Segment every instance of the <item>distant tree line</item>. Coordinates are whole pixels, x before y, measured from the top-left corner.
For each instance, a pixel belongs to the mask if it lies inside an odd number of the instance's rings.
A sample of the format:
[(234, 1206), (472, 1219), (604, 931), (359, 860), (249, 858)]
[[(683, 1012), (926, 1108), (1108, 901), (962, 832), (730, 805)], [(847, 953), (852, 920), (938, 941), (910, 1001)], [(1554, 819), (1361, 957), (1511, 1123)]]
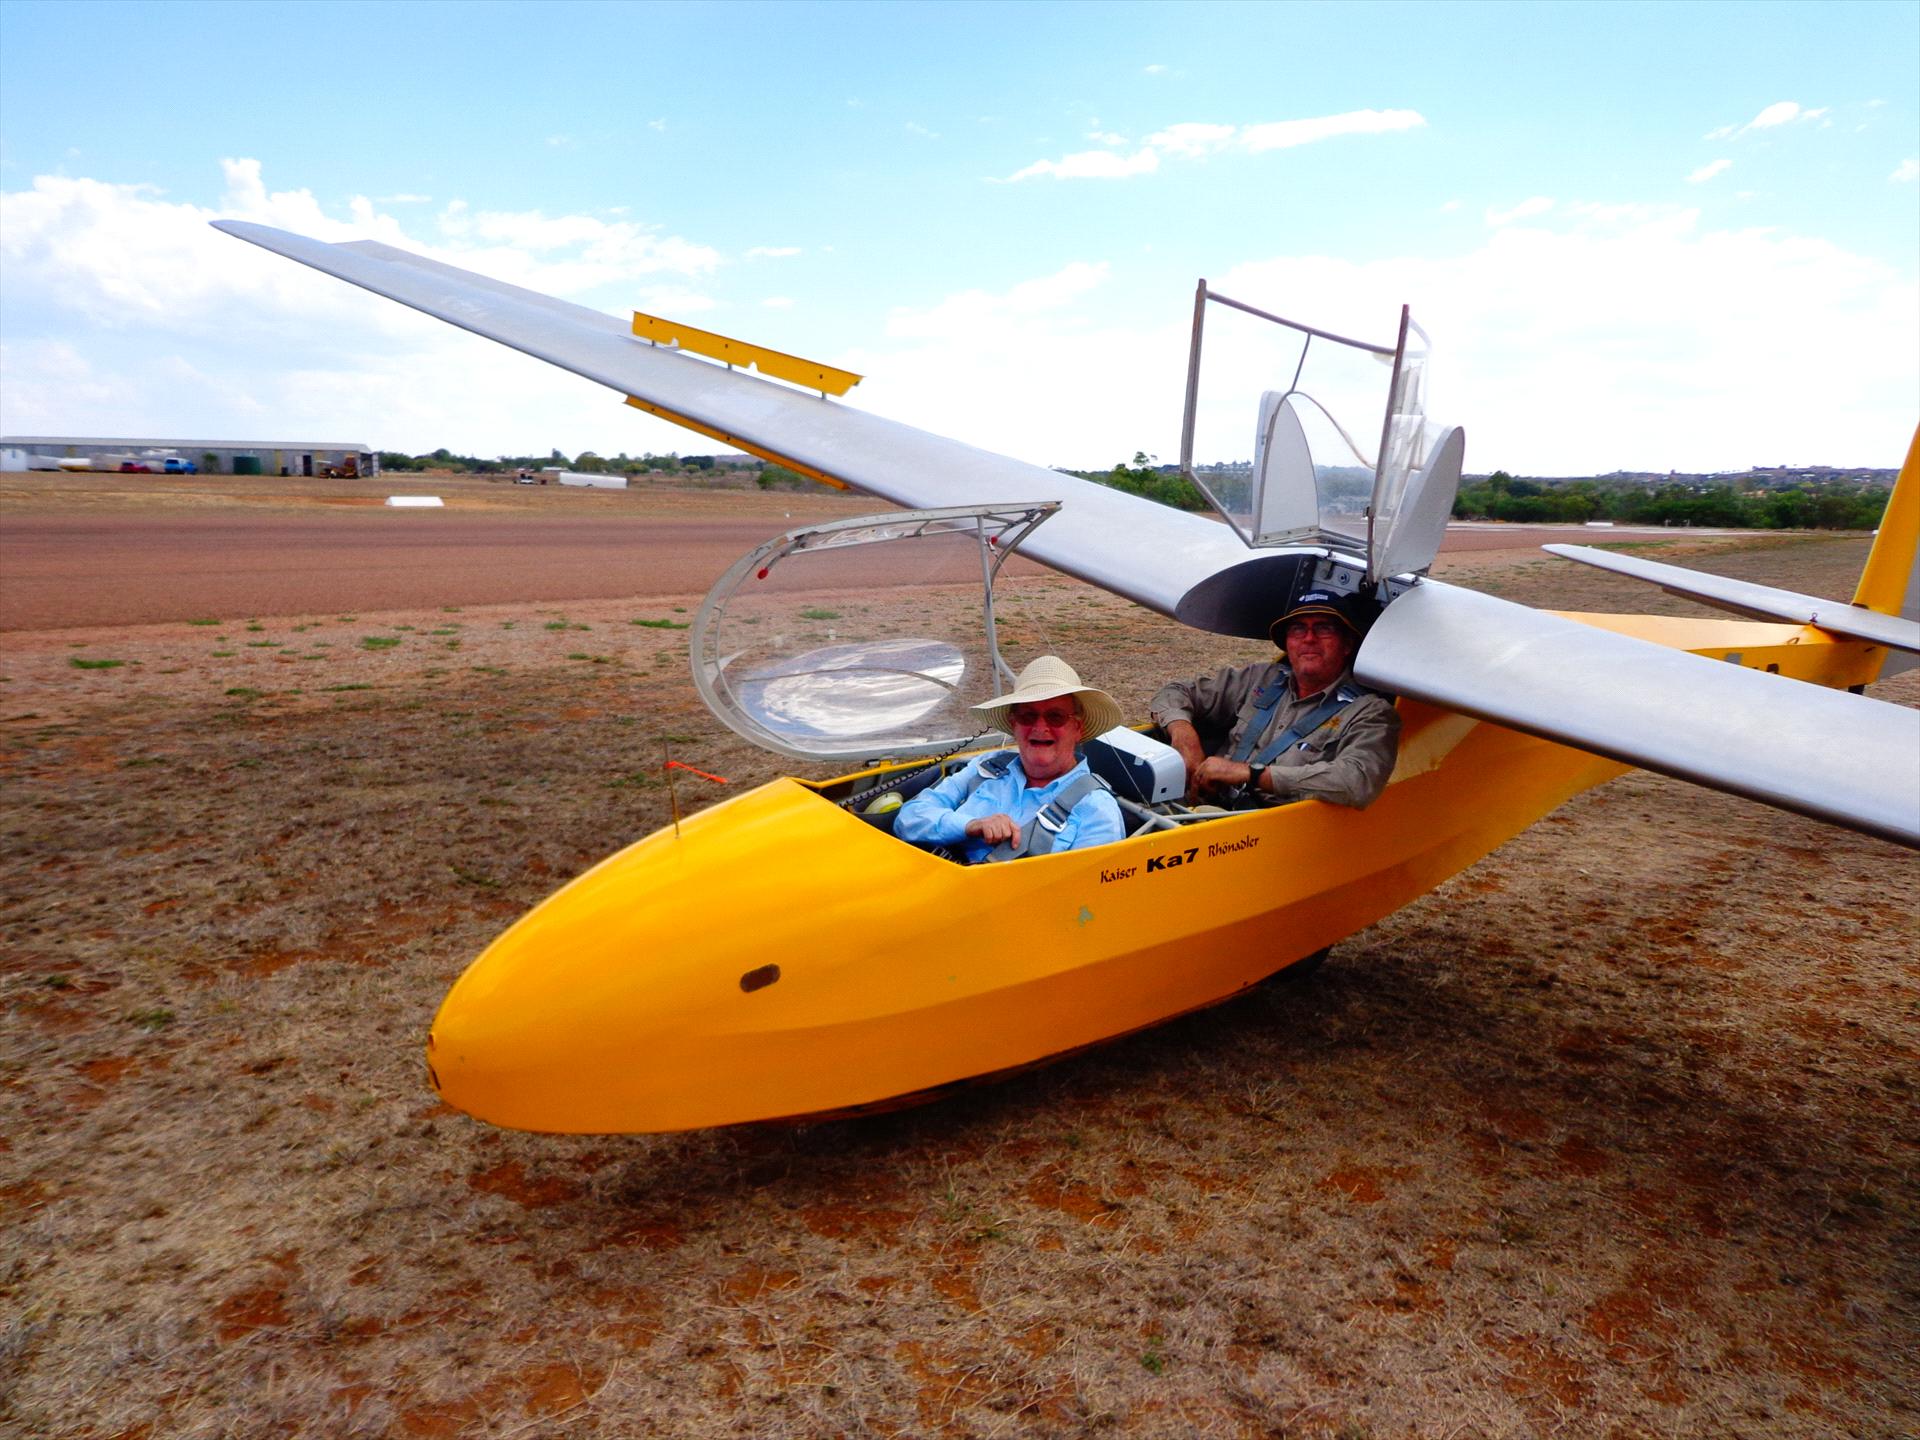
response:
[(610, 459), (586, 450), (571, 458), (557, 449), (542, 457), (533, 455), (485, 457), (458, 454), (444, 447), (417, 456), (393, 451), (380, 451), (380, 464), (383, 471), (451, 470), (478, 474), (513, 473), (519, 470), (557, 466), (583, 473), (616, 473), (620, 474), (710, 472), (716, 468), (716, 457), (709, 455), (680, 456), (676, 454), (632, 457), (623, 452)]
[[(1607, 479), (1535, 482), (1500, 471), (1463, 482), (1451, 512), (1457, 518), (1532, 523), (1581, 523), (1598, 520), (1635, 524), (1731, 528), (1871, 530), (1879, 526), (1890, 492), (1883, 487), (1857, 481), (1816, 481), (1749, 491), (1724, 484), (1649, 484)], [(547, 455), (484, 457), (457, 454), (443, 447), (427, 454), (379, 453), (384, 471), (451, 470), (485, 474), (558, 466), (586, 473), (711, 475), (716, 469), (757, 469), (756, 482), (762, 490), (810, 488), (813, 482), (785, 466), (742, 459), (734, 463), (708, 455), (619, 455), (609, 458), (586, 450), (571, 458), (555, 448)], [(1198, 512), (1210, 508), (1204, 494), (1188, 479), (1144, 452), (1136, 452), (1130, 463), (1118, 463), (1105, 471), (1077, 470), (1066, 472), (1181, 510)]]
[(1136, 452), (1131, 465), (1118, 463), (1106, 471), (1067, 471), (1080, 477), (1181, 510), (1202, 512), (1210, 507), (1199, 488), (1176, 470), (1162, 470), (1155, 459), (1144, 452)]
[(1598, 520), (1637, 524), (1734, 528), (1870, 530), (1878, 526), (1890, 493), (1881, 487), (1856, 483), (1832, 482), (1746, 493), (1729, 485), (1643, 485), (1597, 480), (1581, 480), (1550, 484), (1515, 478), (1502, 470), (1462, 484), (1452, 508), (1455, 518), (1527, 522), (1581, 523)]

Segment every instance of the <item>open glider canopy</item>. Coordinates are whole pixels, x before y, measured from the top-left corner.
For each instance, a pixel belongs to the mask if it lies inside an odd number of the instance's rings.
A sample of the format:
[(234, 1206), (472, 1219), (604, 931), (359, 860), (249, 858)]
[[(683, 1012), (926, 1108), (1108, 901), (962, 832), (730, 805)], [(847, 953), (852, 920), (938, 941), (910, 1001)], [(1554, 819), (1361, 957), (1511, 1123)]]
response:
[[(1180, 462), (1182, 474), (1195, 483), (1250, 548), (1317, 546), (1364, 559), (1369, 582), (1424, 573), (1436, 555), (1460, 480), (1465, 432), (1430, 421), (1425, 412), (1429, 339), (1403, 305), (1397, 339), (1391, 345), (1356, 340), (1263, 311), (1212, 290), (1203, 279), (1196, 292)], [(1285, 388), (1260, 391), (1250, 464), (1232, 427), (1248, 411), (1248, 385), (1268, 383), (1285, 376)], [(1383, 379), (1386, 398), (1384, 419), (1374, 425)], [(1216, 364), (1203, 368), (1211, 334)], [(1209, 332), (1209, 306), (1221, 307)]]
[(863, 517), (797, 528), (746, 554), (717, 582), (698, 613), (691, 635), (694, 683), (711, 710), (731, 729), (766, 749), (808, 760), (902, 757), (954, 750), (983, 731), (970, 708), (997, 693), (996, 676), (1012, 674), (998, 654), (993, 583), (1012, 552), (1059, 507), (1040, 505), (961, 507)]

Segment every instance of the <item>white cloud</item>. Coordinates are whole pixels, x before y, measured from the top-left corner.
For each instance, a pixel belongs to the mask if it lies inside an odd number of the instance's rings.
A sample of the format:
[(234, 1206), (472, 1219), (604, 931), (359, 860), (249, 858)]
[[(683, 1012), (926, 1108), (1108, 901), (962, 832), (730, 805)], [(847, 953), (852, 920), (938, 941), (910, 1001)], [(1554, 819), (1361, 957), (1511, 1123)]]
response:
[(917, 122), (907, 121), (904, 127), (909, 133), (928, 139), (940, 139), (939, 133)]
[[(402, 225), (375, 202), (324, 210), (307, 190), (268, 191), (256, 162), (232, 161), (217, 209), (174, 203), (150, 188), (50, 176), (0, 197), (1, 431), (28, 433), (200, 433), (244, 438), (333, 433), (386, 448), (512, 453), (590, 447), (604, 453), (698, 449), (703, 442), (632, 412), (613, 393), (210, 231), (205, 220), (224, 213), (330, 239), (375, 238), (542, 291), (595, 300), (565, 285), (603, 283), (607, 301), (690, 318), (709, 307), (707, 246), (640, 226), (614, 227), (604, 218), (514, 214), (454, 202)], [(1469, 467), (1555, 475), (1624, 467), (1701, 469), (1797, 461), (1896, 464), (1911, 434), (1920, 294), (1906, 272), (1824, 241), (1770, 229), (1707, 229), (1695, 208), (1557, 201), (1489, 231), (1466, 253), (1360, 261), (1296, 252), (1224, 264), (1214, 284), (1236, 298), (1347, 334), (1386, 338), (1403, 299), (1435, 338), (1434, 413), (1469, 426)], [(853, 396), (856, 407), (1042, 463), (1107, 464), (1140, 450), (1177, 453), (1192, 293), (1186, 285), (1142, 311), (1138, 251), (1129, 245), (1002, 286), (934, 296), (894, 311), (869, 345), (826, 356), (870, 377)], [(797, 313), (818, 313), (804, 289), (738, 307), (769, 319), (791, 298)], [(1257, 392), (1224, 411), (1227, 432), (1250, 435)], [(1271, 374), (1212, 367), (1203, 374), (1261, 388)]]
[(1287, 257), (1240, 267), (1217, 282), (1226, 292), (1286, 315), (1309, 302), (1329, 329), (1368, 336), (1385, 331), (1393, 303), (1404, 299), (1435, 339), (1435, 413), (1468, 426), (1470, 468), (1502, 467), (1517, 473), (1564, 474), (1627, 468), (1702, 470), (1790, 462), (1896, 465), (1912, 433), (1911, 399), (1920, 378), (1911, 338), (1920, 328), (1920, 289), (1896, 268), (1822, 240), (1765, 229), (1702, 229), (1697, 210), (1596, 207), (1610, 212), (1493, 231), (1480, 248), (1463, 256), (1356, 263), (1321, 257)]
[[(1169, 306), (1163, 324), (1143, 327), (1130, 307), (1101, 317), (1098, 304), (1113, 271), (1104, 262), (1080, 262), (998, 291), (967, 290), (923, 307), (895, 309), (882, 340), (836, 361), (868, 376), (853, 397), (859, 408), (1040, 464), (1106, 465), (1129, 457), (1170, 419), (1176, 438), (1191, 310), (1184, 300)], [(1042, 403), (1009, 403), (1009, 397), (1042, 397)], [(1177, 453), (1177, 440), (1157, 448), (1164, 454)]]
[(1794, 102), (1783, 100), (1767, 107), (1748, 124), (1749, 129), (1771, 128), (1797, 121), (1809, 121), (1825, 116), (1828, 112), (1827, 108), (1804, 109)]
[[(1616, 468), (1709, 470), (1782, 462), (1896, 465), (1909, 440), (1920, 369), (1910, 339), (1920, 328), (1920, 290), (1896, 268), (1825, 242), (1772, 229), (1707, 229), (1694, 208), (1595, 204), (1558, 207), (1532, 224), (1495, 229), (1471, 252), (1434, 259), (1402, 257), (1366, 262), (1303, 253), (1227, 266), (1212, 284), (1234, 298), (1344, 334), (1389, 341), (1403, 299), (1434, 338), (1433, 414), (1468, 427), (1468, 466), (1546, 475), (1602, 472)], [(1190, 311), (1181, 296), (1148, 316), (1107, 303), (1126, 275), (1118, 263), (1086, 263), (992, 292), (971, 291), (894, 313), (884, 342), (837, 361), (870, 376), (855, 395), (861, 408), (1041, 463), (1105, 465), (1139, 450), (1177, 455)], [(1203, 375), (1203, 408), (1217, 381), (1231, 387), (1216, 430), (1250, 445), (1259, 391), (1272, 383), (1273, 370), (1236, 369), (1211, 348)], [(1009, 405), (1008, 395), (1044, 395), (1043, 405)], [(1209, 345), (1230, 328), (1209, 318)]]
[(1127, 142), (1126, 136), (1118, 133), (1096, 130), (1088, 131), (1085, 138), (1098, 144), (1114, 147), (1124, 146)]
[(1911, 183), (1920, 178), (1920, 158), (1910, 157), (1901, 162), (1890, 174), (1888, 178), (1891, 183)]
[(465, 258), (451, 261), (527, 287), (576, 294), (605, 285), (668, 273), (683, 275), (710, 274), (721, 264), (716, 249), (658, 232), (658, 228), (635, 222), (582, 215), (547, 216), (544, 212), (474, 211), (462, 201), (447, 205), (438, 218), (441, 236), (454, 244)]
[(1459, 211), (1462, 207), (1463, 202), (1456, 198), (1447, 200), (1440, 207), (1440, 213), (1453, 213)]
[(1712, 179), (1731, 168), (1732, 160), (1720, 157), (1700, 167), (1689, 174), (1686, 181), (1691, 184), (1700, 184)]
[(1156, 63), (1143, 66), (1142, 73), (1150, 75), (1162, 75), (1169, 72), (1169, 67), (1163, 64)]
[[(1156, 172), (1161, 157), (1196, 160), (1231, 150), (1253, 154), (1310, 144), (1346, 135), (1386, 133), (1423, 127), (1427, 122), (1418, 111), (1368, 109), (1327, 116), (1262, 123), (1243, 127), (1217, 122), (1178, 122), (1149, 135), (1142, 149), (1126, 159), (1102, 152), (1082, 152), (1056, 161), (1040, 160), (1007, 177), (1009, 182), (1046, 176), (1058, 179), (1098, 178), (1113, 179)], [(1102, 143), (1119, 143), (1119, 136), (1102, 136)]]
[(663, 133), (668, 130), (668, 121), (663, 117), (653, 119), (647, 122), (650, 130)]
[(773, 258), (790, 258), (802, 253), (800, 247), (788, 246), (753, 246), (744, 253), (748, 259)]
[(380, 197), (374, 197), (374, 204), (411, 204), (430, 203), (433, 197), (427, 194), (405, 193), (399, 193)]
[(980, 329), (989, 329), (1032, 315), (1063, 309), (1098, 287), (1108, 279), (1109, 267), (1106, 263), (1075, 262), (1052, 274), (1020, 283), (999, 294), (978, 290), (962, 291), (925, 310), (898, 307), (890, 313), (886, 333), (895, 338), (954, 340)]
[[(410, 233), (374, 200), (355, 196), (340, 220), (305, 190), (268, 191), (257, 160), (223, 161), (226, 191), (215, 208), (172, 202), (151, 187), (47, 175), (0, 197), (0, 329), (7, 337), (0, 429), (38, 433), (341, 433), (384, 446), (516, 450), (574, 426), (583, 435), (632, 433), (610, 421), (606, 393), (216, 232), (207, 223), (219, 217), (251, 220), (331, 241), (375, 239), (546, 293), (585, 298), (604, 286), (613, 305), (691, 314), (714, 303), (689, 284), (711, 274), (720, 263), (718, 250), (642, 225), (584, 217), (478, 211), (456, 200)], [(662, 428), (654, 448), (681, 444)], [(645, 427), (630, 449), (646, 448)]]
[(1548, 197), (1533, 196), (1506, 210), (1488, 209), (1485, 213), (1486, 224), (1496, 227), (1505, 226), (1517, 220), (1526, 219), (1552, 211), (1555, 202)]
[[(1678, 215), (1686, 218), (1690, 224), (1699, 215), (1696, 210), (1676, 211), (1672, 207), (1639, 202), (1573, 202), (1565, 207), (1567, 213), (1588, 224), (1615, 227), (1648, 226)], [(1546, 206), (1538, 207), (1543, 211), (1550, 206)]]
[(1707, 133), (1704, 138), (1710, 141), (1737, 138), (1755, 130), (1773, 129), (1792, 123), (1818, 120), (1829, 115), (1829, 107), (1803, 109), (1796, 101), (1777, 101), (1765, 107), (1751, 120), (1742, 125), (1723, 125)]
[(1188, 158), (1198, 158), (1215, 153), (1232, 143), (1238, 131), (1234, 125), (1197, 122), (1183, 122), (1165, 128), (1149, 136), (1146, 143), (1151, 148), (1165, 154)]
[(1368, 109), (1331, 116), (1275, 122), (1247, 127), (1241, 134), (1241, 146), (1255, 153), (1313, 143), (1345, 135), (1386, 133), (1423, 127), (1427, 121), (1417, 111)]
[(1109, 151), (1090, 151), (1071, 154), (1058, 161), (1040, 160), (1007, 177), (1008, 183), (1044, 176), (1051, 176), (1057, 179), (1079, 179), (1090, 178), (1111, 179), (1151, 173), (1158, 168), (1159, 156), (1153, 149), (1144, 149), (1128, 158)]

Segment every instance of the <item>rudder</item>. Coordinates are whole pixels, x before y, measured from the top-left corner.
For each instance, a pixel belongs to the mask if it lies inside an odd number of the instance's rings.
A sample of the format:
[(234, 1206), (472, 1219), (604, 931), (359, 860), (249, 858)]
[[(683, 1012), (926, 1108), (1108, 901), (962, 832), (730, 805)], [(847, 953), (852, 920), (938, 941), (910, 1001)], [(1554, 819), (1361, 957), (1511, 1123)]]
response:
[(1883, 613), (1920, 621), (1920, 566), (1916, 566), (1916, 551), (1920, 549), (1920, 428), (1916, 430), (1851, 603)]
[[(1920, 549), (1920, 427), (1917, 427), (1851, 603), (1874, 611), (1920, 621), (1920, 565), (1915, 562)], [(1879, 676), (1883, 679), (1920, 664), (1920, 657), (1895, 652), (1887, 656)]]

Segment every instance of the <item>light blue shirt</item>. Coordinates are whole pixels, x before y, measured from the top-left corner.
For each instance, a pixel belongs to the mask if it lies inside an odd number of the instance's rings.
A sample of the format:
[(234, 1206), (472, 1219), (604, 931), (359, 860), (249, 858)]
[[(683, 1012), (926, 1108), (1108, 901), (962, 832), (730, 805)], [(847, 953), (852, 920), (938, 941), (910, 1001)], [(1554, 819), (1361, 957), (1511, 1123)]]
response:
[[(1003, 774), (984, 779), (969, 797), (965, 787), (989, 756), (976, 757), (971, 763), (913, 798), (898, 811), (892, 833), (913, 843), (946, 845), (959, 851), (969, 864), (982, 860), (993, 847), (965, 833), (968, 822), (995, 814), (1006, 814), (1022, 829), (1047, 804), (1089, 770), (1084, 759), (1051, 783), (1032, 789), (1017, 755)], [(1125, 837), (1120, 809), (1111, 794), (1101, 789), (1080, 800), (1053, 842), (1054, 852), (1107, 844)]]

